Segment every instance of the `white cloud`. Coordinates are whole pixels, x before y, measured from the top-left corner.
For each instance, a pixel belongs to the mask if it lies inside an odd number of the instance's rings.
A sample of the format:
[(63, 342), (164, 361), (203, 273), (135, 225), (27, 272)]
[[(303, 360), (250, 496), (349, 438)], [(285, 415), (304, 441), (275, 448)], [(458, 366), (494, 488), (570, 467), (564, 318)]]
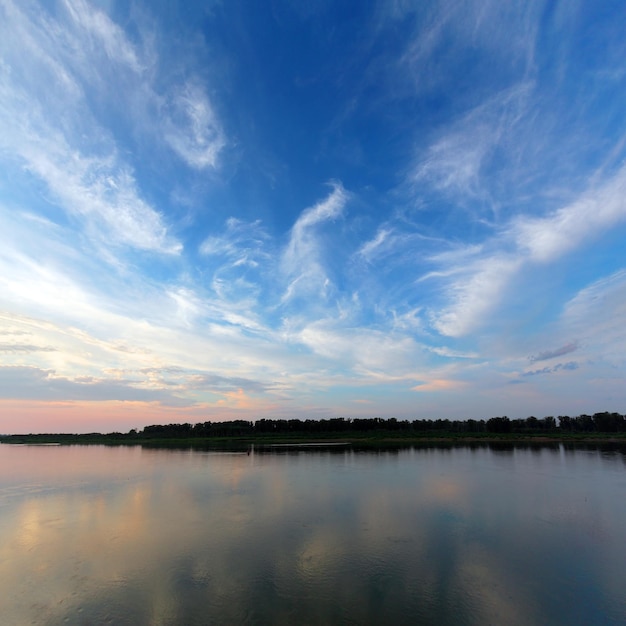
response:
[(322, 222), (339, 217), (342, 212), (348, 197), (347, 193), (339, 183), (334, 183), (332, 192), (326, 199), (303, 211), (303, 212), (294, 225), (292, 229), (292, 236), (288, 252), (291, 251), (297, 253), (296, 248), (305, 246), (306, 233), (308, 229)]
[(389, 243), (392, 233), (391, 229), (383, 228), (379, 229), (374, 238), (362, 244), (357, 253), (367, 261), (369, 261), (375, 256), (381, 253), (381, 250), (385, 250), (389, 248)]
[(392, 326), (394, 330), (409, 332), (422, 331), (424, 324), (422, 316), (423, 311), (421, 307), (417, 307), (403, 313), (392, 310), (393, 321)]
[[(512, 2), (503, 3), (496, 0), (473, 0), (461, 2), (454, 0), (441, 0), (435, 3), (424, 3), (407, 2), (383, 3), (382, 20), (402, 20), (413, 27), (413, 31), (408, 44), (401, 58), (400, 68), (403, 74), (403, 82), (412, 81), (415, 92), (422, 93), (446, 86), (450, 89), (459, 89), (459, 85), (453, 83), (453, 66), (458, 58), (468, 55), (483, 55), (492, 59), (497, 58), (498, 67), (518, 68), (523, 72), (532, 66), (535, 54), (537, 27), (543, 7), (542, 1)], [(490, 67), (493, 61), (487, 64), (480, 67)]]
[(371, 376), (383, 375), (393, 379), (405, 377), (415, 364), (423, 361), (425, 350), (410, 337), (404, 333), (346, 326), (345, 322), (334, 319), (322, 319), (317, 321), (304, 324), (302, 328), (287, 334), (286, 340), (304, 345), (320, 358), (319, 367), (326, 369), (330, 372), (340, 371), (346, 376), (366, 379)]
[[(472, 59), (489, 58), (498, 76), (481, 84), (492, 91), (460, 89), (454, 105), (468, 108), (450, 124), (428, 131), (434, 137), (425, 149), (420, 148), (407, 181), (420, 205), (433, 214), (439, 210), (447, 216), (451, 238), (476, 240), (487, 226), (491, 233), (465, 257), (430, 255), (434, 267), (419, 278), (420, 287), (427, 279), (441, 298), (430, 310), (433, 329), (447, 336), (460, 337), (488, 326), (509, 296), (520, 297), (515, 288), (525, 283), (532, 271), (535, 281), (542, 284), (546, 271), (556, 262), (585, 247), (598, 259), (591, 247), (608, 229), (626, 223), (626, 167), (621, 162), (624, 144), (622, 118), (612, 112), (620, 99), (614, 97), (616, 52), (624, 46), (613, 44), (611, 53), (591, 59), (584, 75), (567, 54), (578, 34), (573, 25), (580, 17), (580, 6), (563, 5), (559, 10), (571, 21), (555, 49), (555, 58), (535, 66), (537, 36), (543, 37), (542, 3), (444, 2), (424, 8), (407, 2), (399, 13), (414, 24), (414, 35), (402, 61), (411, 68), (417, 94), (452, 77), (464, 46), (470, 46)], [(453, 223), (449, 215), (459, 216), (458, 207), (470, 212), (469, 225)], [(450, 207), (430, 201), (434, 191), (443, 194)], [(577, 86), (566, 96), (571, 79)], [(602, 100), (603, 114), (594, 105)], [(419, 147), (424, 137), (415, 137)]]
[(182, 245), (169, 235), (161, 214), (141, 198), (132, 172), (119, 163), (114, 153), (104, 157), (83, 155), (69, 145), (51, 129), (43, 128), (43, 134), (37, 134), (27, 128), (13, 144), (29, 172), (35, 175), (46, 184), (56, 199), (67, 212), (85, 220), (88, 234), (96, 238), (105, 237), (111, 243), (128, 245), (136, 248), (171, 254), (180, 252)]
[(513, 278), (519, 273), (530, 268), (533, 264), (549, 264), (584, 245), (590, 244), (594, 238), (610, 227), (626, 220), (626, 166), (600, 186), (585, 191), (579, 199), (541, 218), (527, 217), (516, 218), (486, 245), (475, 249), (476, 257), (473, 261), (464, 257), (439, 260), (449, 260), (450, 264), (427, 276), (443, 280), (449, 304), (432, 313), (433, 327), (442, 334), (455, 337), (463, 336), (475, 329), (488, 323), (490, 313), (501, 304)]
[(211, 275), (210, 284), (213, 292), (210, 294), (213, 317), (234, 325), (257, 332), (263, 329), (264, 325), (261, 321), (263, 307), (262, 302), (268, 291), (276, 290), (276, 285), (268, 284), (267, 277), (279, 275), (277, 271), (278, 259), (271, 252), (273, 243), (260, 221), (246, 222), (232, 217), (227, 220), (223, 231), (208, 237), (200, 244), (199, 252), (207, 258), (205, 270), (207, 276)]
[(260, 257), (267, 257), (264, 247), (269, 238), (259, 219), (252, 222), (245, 222), (239, 219), (230, 217), (226, 222), (226, 227), (223, 233), (219, 235), (212, 235), (206, 238), (200, 246), (199, 250), (201, 254), (209, 256), (225, 256), (229, 258), (236, 264), (248, 263), (253, 265), (259, 262)]
[(562, 333), (577, 338), (577, 344), (581, 353), (593, 359), (599, 358), (620, 366), (626, 365), (626, 336), (624, 332), (624, 320), (626, 320), (626, 269), (622, 269), (607, 277), (600, 279), (583, 289), (565, 305), (560, 322)]
[(466, 353), (451, 349), (447, 347), (443, 346), (444, 347), (429, 347), (428, 349), (432, 352), (440, 356), (453, 359), (474, 359), (479, 357), (479, 354), (474, 352), (470, 353)]
[(156, 141), (162, 141), (193, 169), (213, 168), (227, 141), (202, 81), (193, 76), (162, 96), (156, 87), (160, 69), (159, 59), (148, 42), (152, 37), (143, 32), (132, 42), (122, 28), (100, 9), (82, 0), (67, 0), (49, 11), (28, 2), (17, 4), (7, 0), (2, 7), (3, 18), (0, 23), (0, 156), (7, 162), (19, 166), (46, 185), (53, 200), (71, 215), (80, 218), (89, 236), (99, 241), (103, 255), (107, 245), (122, 245), (169, 254), (181, 252), (181, 244), (169, 234), (163, 215), (143, 197), (125, 146), (120, 146), (104, 110), (116, 111), (145, 131)]
[[(63, 5), (71, 17), (76, 28), (75, 32), (80, 37), (83, 47), (82, 52), (97, 53), (102, 49), (110, 61), (120, 64), (139, 74), (145, 67), (141, 61), (134, 47), (128, 40), (122, 29), (105, 14), (90, 4), (82, 0), (64, 0)], [(76, 46), (73, 47), (76, 52), (81, 52)]]
[(181, 287), (175, 290), (169, 290), (168, 295), (176, 302), (177, 316), (184, 326), (190, 327), (202, 311), (202, 304), (200, 300), (194, 292), (187, 288)]
[(218, 155), (226, 144), (224, 133), (208, 97), (200, 85), (193, 82), (188, 82), (170, 94), (164, 107), (165, 125), (164, 137), (173, 150), (190, 166), (196, 169), (214, 168), (217, 164)]
[(458, 191), (466, 195), (475, 195), (479, 193), (480, 183), (479, 176), (484, 158), (496, 143), (496, 139), (486, 126), (473, 128), (471, 133), (466, 132), (455, 136), (446, 136), (430, 147), (428, 155), (423, 163), (421, 163), (415, 175), (416, 180), (427, 178), (437, 189)]
[(470, 264), (477, 259), (484, 250), (484, 244), (478, 244), (470, 245), (464, 244), (456, 244), (443, 251), (439, 251), (429, 257), (429, 260), (434, 263), (449, 266), (452, 268), (465, 266), (469, 263)]
[(282, 258), (283, 271), (290, 281), (282, 301), (287, 301), (297, 293), (307, 293), (314, 292), (318, 295), (324, 296), (329, 284), (323, 265), (322, 252), (323, 247), (316, 233), (316, 227), (323, 223), (338, 218), (342, 213), (349, 196), (340, 183), (334, 183), (332, 192), (326, 199), (303, 211), (291, 230), (290, 239)]
[(514, 220), (511, 226), (510, 233), (521, 252), (534, 261), (545, 263), (553, 260), (589, 241), (603, 231), (622, 221), (626, 221), (626, 165), (601, 186), (587, 191), (577, 200), (544, 217), (539, 218), (523, 217)]
[(160, 402), (165, 405), (180, 406), (187, 406), (192, 403), (177, 396), (168, 389), (153, 389), (139, 385), (132, 381), (124, 381), (103, 378), (81, 377), (73, 379), (57, 374), (53, 371), (23, 366), (0, 366), (0, 395), (4, 398), (51, 401), (60, 400), (68, 402), (84, 400), (93, 401), (105, 401), (114, 398), (118, 401)]
[(492, 309), (500, 302), (510, 279), (520, 269), (520, 261), (513, 257), (503, 255), (495, 257), (486, 258), (477, 262), (458, 278), (448, 285), (448, 296), (451, 300), (450, 304), (433, 315), (433, 327), (442, 334), (453, 337), (459, 337), (467, 334), (479, 326), (485, 324)]
[(521, 83), (494, 96), (472, 110), (444, 132), (428, 149), (427, 153), (416, 165), (412, 177), (414, 183), (426, 182), (438, 190), (457, 195), (464, 199), (476, 197), (490, 199), (490, 192), (485, 181), (485, 168), (489, 166), (496, 148), (504, 142), (512, 143), (511, 138), (522, 115), (532, 86), (527, 83)]
[(82, 219), (90, 236), (112, 243), (165, 253), (178, 253), (182, 246), (168, 234), (162, 215), (142, 198), (131, 168), (120, 156), (113, 137), (95, 119), (87, 103), (85, 76), (97, 75), (100, 67), (89, 55), (93, 36), (105, 46), (109, 60), (123, 63), (134, 72), (139, 71), (138, 60), (122, 31), (103, 14), (81, 2), (65, 4), (72, 18), (70, 24), (55, 20), (27, 4), (22, 10), (9, 2), (5, 7), (7, 19), (0, 29), (0, 49), (5, 60), (0, 76), (0, 153), (7, 162), (16, 163), (47, 186), (54, 200), (69, 214)]

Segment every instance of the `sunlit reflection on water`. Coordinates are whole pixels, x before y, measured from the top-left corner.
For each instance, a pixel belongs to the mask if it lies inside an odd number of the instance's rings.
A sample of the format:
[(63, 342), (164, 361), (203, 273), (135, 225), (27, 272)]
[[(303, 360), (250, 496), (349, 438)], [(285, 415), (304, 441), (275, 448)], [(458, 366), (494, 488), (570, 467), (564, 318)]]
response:
[(626, 592), (622, 582), (626, 552), (625, 456), (621, 451), (573, 450), (562, 448), (434, 448), (368, 453), (348, 449), (239, 453), (96, 447), (16, 447), (0, 445), (0, 613), (2, 625), (45, 624), (385, 624), (592, 624), (626, 622)]

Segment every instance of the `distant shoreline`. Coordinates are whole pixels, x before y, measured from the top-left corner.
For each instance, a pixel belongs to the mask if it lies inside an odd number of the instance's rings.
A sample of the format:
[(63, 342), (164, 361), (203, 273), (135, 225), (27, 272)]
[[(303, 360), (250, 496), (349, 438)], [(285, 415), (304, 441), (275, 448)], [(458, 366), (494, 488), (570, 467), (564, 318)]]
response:
[(280, 449), (292, 447), (305, 448), (333, 447), (337, 448), (356, 447), (399, 447), (419, 445), (471, 444), (530, 444), (541, 445), (564, 444), (617, 444), (626, 445), (626, 433), (601, 433), (527, 434), (478, 434), (440, 433), (400, 436), (394, 433), (365, 434), (356, 437), (353, 433), (335, 433), (318, 437), (311, 434), (303, 436), (265, 436), (191, 437), (169, 437), (149, 438), (118, 434), (112, 435), (92, 433), (88, 434), (25, 434), (0, 436), (0, 443), (11, 445), (137, 445), (149, 447), (193, 447), (200, 448), (247, 447)]
[(612, 444), (626, 442), (626, 415), (606, 411), (590, 415), (547, 417), (542, 418), (510, 419), (506, 416), (483, 419), (453, 420), (445, 419), (399, 420), (395, 418), (336, 418), (315, 420), (285, 419), (234, 420), (225, 422), (177, 423), (149, 425), (140, 430), (132, 429), (125, 433), (120, 432), (71, 434), (67, 433), (40, 433), (0, 435), (0, 442), (36, 444), (86, 444), (206, 447), (292, 445), (340, 443), (363, 447), (384, 447), (408, 445), (502, 443), (541, 444), (590, 442)]

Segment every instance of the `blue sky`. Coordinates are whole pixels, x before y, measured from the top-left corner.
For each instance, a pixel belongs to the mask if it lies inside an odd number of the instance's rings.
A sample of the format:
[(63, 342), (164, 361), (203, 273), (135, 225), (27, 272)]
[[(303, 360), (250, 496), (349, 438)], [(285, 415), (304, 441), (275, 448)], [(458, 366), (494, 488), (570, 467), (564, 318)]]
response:
[(625, 411), (626, 321), (626, 7), (623, 2), (376, 1), (360, 2), (116, 2), (0, 0), (0, 432), (123, 430), (152, 423), (260, 418), (397, 417), (402, 419), (517, 417)]

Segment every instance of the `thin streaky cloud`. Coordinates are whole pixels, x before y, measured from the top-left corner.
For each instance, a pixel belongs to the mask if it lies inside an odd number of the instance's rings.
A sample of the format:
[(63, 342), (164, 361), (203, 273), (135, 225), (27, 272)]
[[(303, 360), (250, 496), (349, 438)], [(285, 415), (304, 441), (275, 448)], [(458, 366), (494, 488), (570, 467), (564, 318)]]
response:
[(578, 343), (569, 343), (561, 347), (553, 350), (549, 350), (541, 352), (536, 355), (530, 357), (529, 361), (534, 362), (548, 360), (562, 356), (578, 350)]
[(51, 346), (41, 346), (29, 344), (7, 343), (0, 343), (0, 352), (17, 353), (44, 352), (55, 352), (57, 349)]

